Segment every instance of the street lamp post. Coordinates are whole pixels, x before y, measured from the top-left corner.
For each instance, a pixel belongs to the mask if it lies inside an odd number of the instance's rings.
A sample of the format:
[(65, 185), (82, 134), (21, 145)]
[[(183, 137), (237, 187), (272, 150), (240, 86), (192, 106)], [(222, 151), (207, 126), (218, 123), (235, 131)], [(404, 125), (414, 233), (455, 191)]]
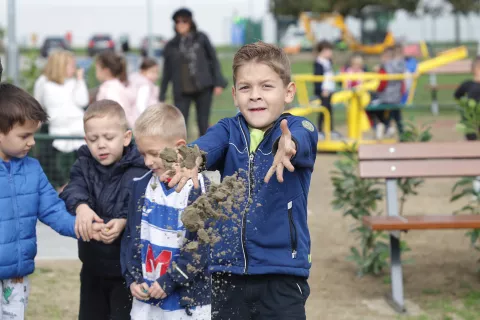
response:
[(12, 80), (15, 85), (19, 85), (18, 68), (18, 58), (19, 56), (18, 51), (18, 47), (16, 39), (16, 19), (15, 0), (8, 0), (8, 9), (7, 32), (8, 41), (7, 56), (7, 75), (10, 80)]

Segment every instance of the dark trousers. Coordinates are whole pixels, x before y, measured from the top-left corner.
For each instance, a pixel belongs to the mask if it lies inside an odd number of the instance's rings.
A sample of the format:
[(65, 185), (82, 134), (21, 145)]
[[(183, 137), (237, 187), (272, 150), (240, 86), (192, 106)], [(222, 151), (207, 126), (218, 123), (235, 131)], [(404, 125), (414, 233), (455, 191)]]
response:
[[(324, 96), (319, 97), (321, 101), (322, 106), (326, 107), (328, 110), (330, 114), (330, 121), (331, 119), (330, 126), (330, 130), (333, 131), (334, 125), (334, 120), (332, 107), (331, 103), (331, 99), (332, 95), (330, 94), (326, 97), (322, 97)], [(324, 116), (322, 113), (319, 113), (318, 118), (318, 127), (317, 127), (319, 132), (323, 132), (323, 128)]]
[(284, 275), (249, 275), (245, 276), (221, 273), (213, 274), (212, 281), (212, 320), (299, 320), (306, 319), (305, 304), (310, 292), (306, 278)]
[(390, 118), (394, 120), (396, 124), (398, 131), (398, 132), (400, 135), (404, 133), (402, 119), (402, 114), (400, 109), (395, 109), (390, 111)]
[(193, 100), (195, 102), (197, 118), (197, 122), (200, 136), (204, 135), (209, 127), (209, 120), (212, 101), (213, 95), (213, 88), (207, 88), (200, 92), (192, 94), (185, 94), (175, 97), (174, 101), (177, 108), (179, 108), (183, 115), (188, 128), (188, 121), (190, 106)]
[(101, 276), (97, 276), (83, 266), (80, 275), (81, 284), (80, 295), (80, 303), (79, 320), (130, 320), (130, 314), (132, 306), (132, 297), (129, 290), (126, 286), (125, 281), (122, 277), (110, 278)]

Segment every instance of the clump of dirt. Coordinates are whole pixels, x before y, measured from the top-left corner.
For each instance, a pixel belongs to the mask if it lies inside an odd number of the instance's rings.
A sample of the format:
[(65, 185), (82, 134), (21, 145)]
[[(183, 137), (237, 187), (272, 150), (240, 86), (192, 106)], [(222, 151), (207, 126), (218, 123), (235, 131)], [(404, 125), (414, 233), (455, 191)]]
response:
[[(185, 228), (192, 232), (197, 232), (198, 237), (198, 241), (202, 244), (212, 245), (219, 241), (220, 237), (217, 230), (207, 225), (221, 219), (238, 219), (238, 215), (234, 213), (234, 209), (238, 210), (246, 195), (246, 181), (237, 174), (231, 176), (225, 177), (220, 184), (212, 184), (208, 190), (203, 194), (193, 203), (183, 211), (181, 218)], [(190, 251), (198, 250), (198, 244), (195, 248), (191, 241), (185, 250)], [(239, 228), (235, 228), (237, 232)]]
[(166, 148), (160, 153), (160, 157), (163, 161), (164, 167), (168, 171), (170, 176), (174, 176), (177, 170), (175, 164), (178, 163), (180, 168), (192, 169), (197, 166), (198, 168), (202, 163), (203, 156), (207, 153), (200, 150), (197, 145), (192, 147), (182, 146), (177, 149), (171, 148)]

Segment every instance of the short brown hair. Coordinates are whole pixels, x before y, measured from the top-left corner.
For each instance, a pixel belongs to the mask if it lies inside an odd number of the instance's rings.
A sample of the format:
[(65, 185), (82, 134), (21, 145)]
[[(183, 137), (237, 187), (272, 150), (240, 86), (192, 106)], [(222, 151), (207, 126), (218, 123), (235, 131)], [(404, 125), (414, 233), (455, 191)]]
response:
[(155, 59), (147, 57), (143, 59), (141, 65), (140, 64), (140, 69), (143, 71), (147, 70), (155, 66), (158, 66), (158, 62)]
[(241, 47), (237, 52), (234, 57), (232, 69), (233, 69), (233, 78), (234, 86), (236, 83), (236, 74), (239, 68), (247, 63), (252, 62), (262, 63), (273, 69), (280, 77), (285, 85), (288, 85), (291, 81), (291, 71), (290, 62), (285, 52), (280, 48), (274, 45), (265, 43), (261, 41), (249, 44), (248, 44)]
[(181, 139), (185, 139), (187, 138), (185, 118), (179, 109), (172, 105), (164, 103), (158, 103), (147, 108), (135, 122), (134, 131), (134, 137), (145, 136), (157, 136), (162, 139), (166, 140)]
[(84, 114), (83, 121), (85, 125), (90, 119), (94, 118), (113, 117), (117, 117), (120, 121), (122, 127), (125, 131), (128, 130), (128, 124), (125, 112), (121, 105), (115, 101), (106, 99), (100, 100), (93, 103), (89, 106)]
[(74, 55), (69, 51), (64, 50), (60, 50), (52, 53), (49, 57), (46, 65), (44, 70), (44, 74), (48, 80), (54, 82), (58, 84), (64, 84), (65, 78), (66, 78), (67, 66), (70, 60), (74, 59)]
[(112, 76), (118, 79), (122, 82), (126, 83), (128, 79), (127, 78), (127, 66), (126, 61), (124, 57), (114, 52), (109, 51), (105, 51), (101, 53), (96, 57), (96, 62), (98, 62), (102, 68), (106, 68), (111, 72)]
[(11, 84), (5, 83), (0, 83), (0, 132), (7, 135), (13, 127), (17, 124), (23, 125), (28, 120), (41, 122), (42, 123), (48, 121), (48, 116), (45, 110), (41, 106), (38, 101), (25, 91)]
[(328, 41), (324, 40), (317, 43), (316, 48), (317, 53), (321, 53), (323, 51), (327, 49), (333, 50), (333, 45)]

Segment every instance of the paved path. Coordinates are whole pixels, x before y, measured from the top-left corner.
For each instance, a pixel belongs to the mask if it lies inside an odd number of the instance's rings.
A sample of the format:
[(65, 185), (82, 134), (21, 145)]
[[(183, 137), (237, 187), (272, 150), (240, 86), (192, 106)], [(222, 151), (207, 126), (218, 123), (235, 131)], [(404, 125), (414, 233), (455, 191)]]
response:
[[(38, 250), (36, 260), (74, 260), (78, 258), (77, 240), (72, 238), (62, 236), (56, 233), (54, 230), (40, 222), (37, 223), (37, 242)], [(207, 177), (218, 184), (220, 177), (218, 172), (208, 172)]]

